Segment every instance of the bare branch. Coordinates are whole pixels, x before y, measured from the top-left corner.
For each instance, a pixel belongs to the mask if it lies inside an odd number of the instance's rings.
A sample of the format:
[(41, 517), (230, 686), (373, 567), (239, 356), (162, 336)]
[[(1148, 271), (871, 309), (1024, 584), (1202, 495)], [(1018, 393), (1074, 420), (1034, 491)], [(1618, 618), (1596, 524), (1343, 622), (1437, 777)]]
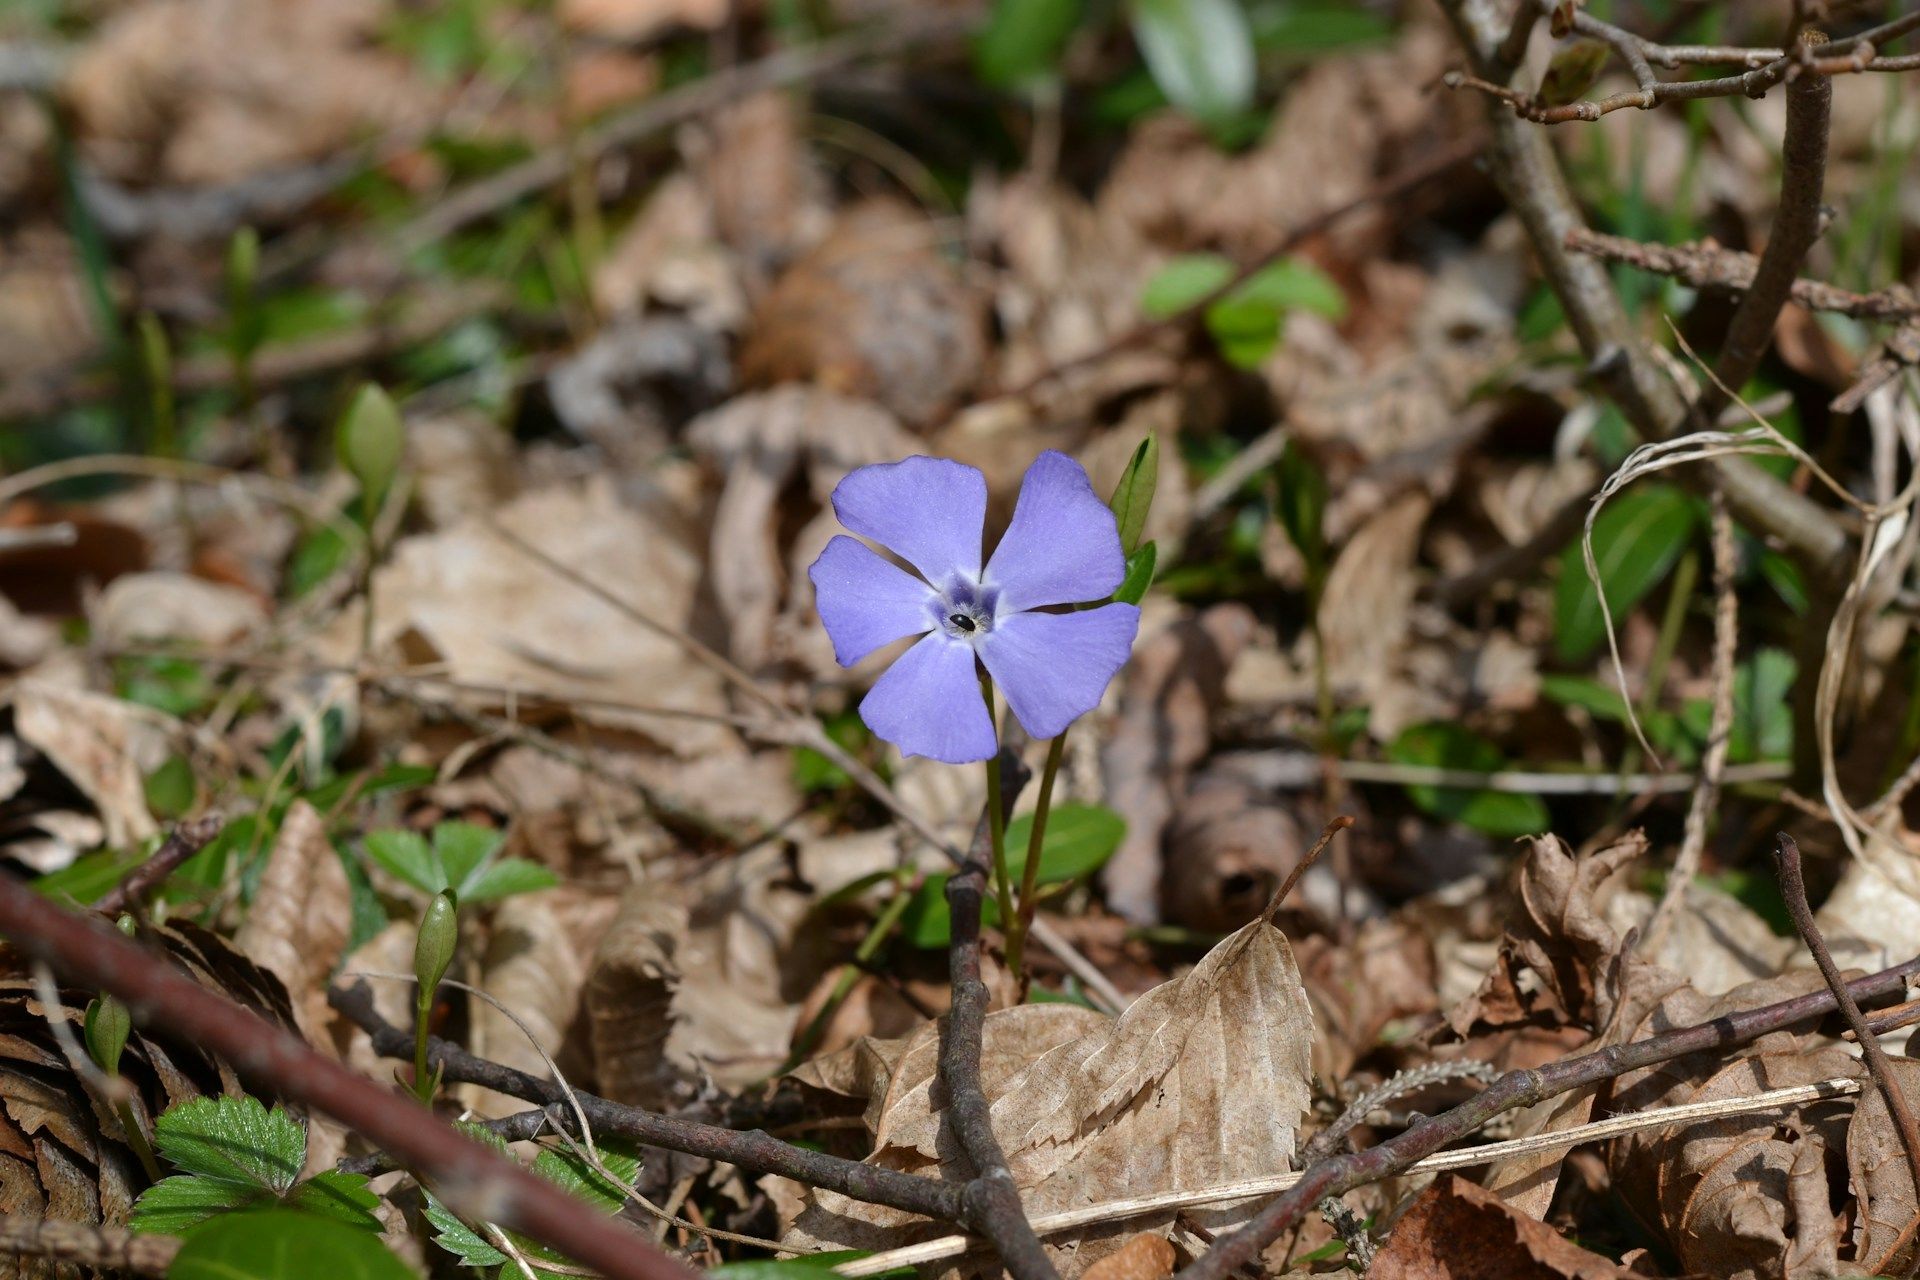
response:
[(200, 852), (218, 836), (224, 824), (223, 816), (210, 814), (200, 818), (179, 823), (168, 835), (155, 853), (128, 873), (124, 879), (92, 904), (93, 910), (107, 914), (113, 914), (141, 905), (146, 897), (180, 866)]
[[(1740, 292), (1750, 288), (1760, 261), (1755, 255), (1723, 246), (1711, 239), (1674, 245), (1644, 242), (1582, 228), (1569, 234), (1566, 247), (1576, 252), (1675, 279), (1694, 289)], [(1920, 316), (1920, 294), (1902, 283), (1870, 293), (1860, 293), (1800, 276), (1791, 282), (1789, 298), (1809, 310), (1824, 311), (1869, 321), (1899, 321)]]
[(182, 1242), (173, 1236), (134, 1233), (125, 1227), (69, 1221), (35, 1215), (17, 1214), (0, 1216), (0, 1254), (42, 1258), (57, 1263), (76, 1264), (109, 1272), (122, 1272), (158, 1280), (165, 1276)]
[(110, 928), (63, 910), (14, 879), (0, 877), (0, 932), (19, 950), (56, 968), (71, 981), (117, 995), (140, 1023), (155, 1023), (225, 1059), (254, 1087), (305, 1103), (394, 1152), (431, 1184), (457, 1211), (519, 1231), (616, 1280), (692, 1280), (693, 1272), (627, 1227), (582, 1205), (560, 1188), (463, 1135), (425, 1109), (314, 1051), (296, 1035), (205, 989)]

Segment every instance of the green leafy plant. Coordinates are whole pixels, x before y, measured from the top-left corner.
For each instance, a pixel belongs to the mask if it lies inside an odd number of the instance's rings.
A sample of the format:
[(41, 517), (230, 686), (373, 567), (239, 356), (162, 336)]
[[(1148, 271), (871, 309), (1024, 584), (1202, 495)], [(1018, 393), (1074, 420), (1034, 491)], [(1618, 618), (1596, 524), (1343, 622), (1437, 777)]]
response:
[(1082, 0), (995, 0), (987, 21), (973, 40), (974, 71), (986, 85), (1006, 90), (1026, 90), (1056, 78), (1059, 61), (1067, 41), (1081, 17)]
[(1155, 82), (1170, 102), (1215, 128), (1229, 123), (1252, 106), (1256, 70), (1252, 32), (1239, 0), (1132, 0), (1129, 9), (1135, 40)]
[[(1546, 829), (1550, 819), (1545, 805), (1536, 795), (1427, 784), (1410, 784), (1406, 790), (1417, 806), (1430, 814), (1458, 822), (1494, 836), (1509, 837), (1536, 834)], [(1479, 772), (1496, 772), (1508, 766), (1497, 745), (1454, 722), (1431, 722), (1404, 729), (1385, 750), (1388, 757), (1397, 763)]]
[[(1617, 621), (1666, 577), (1696, 532), (1699, 522), (1698, 503), (1676, 488), (1652, 484), (1634, 488), (1610, 501), (1595, 520), (1592, 533), (1593, 556), (1609, 610)], [(1605, 639), (1605, 626), (1598, 595), (1587, 572), (1580, 540), (1574, 541), (1562, 554), (1555, 596), (1555, 647), (1561, 661), (1576, 662), (1589, 658)]]
[[(589, 1162), (583, 1151), (548, 1148), (541, 1151), (533, 1163), (533, 1172), (607, 1215), (620, 1211), (641, 1165), (637, 1156), (599, 1145), (599, 1164), (618, 1181), (611, 1180)], [(497, 1268), (512, 1262), (506, 1252), (454, 1213), (431, 1192), (427, 1192), (425, 1217), (436, 1230), (435, 1242), (468, 1266), (481, 1269)], [(559, 1280), (575, 1273), (557, 1251), (511, 1232), (503, 1232), (542, 1280)], [(506, 1155), (507, 1145), (490, 1131), (474, 1125), (461, 1125), (463, 1132)], [(542, 1268), (541, 1262), (553, 1264), (561, 1270)], [(517, 1267), (503, 1274), (518, 1275)]]
[(414, 1273), (373, 1234), (333, 1219), (291, 1209), (268, 1209), (226, 1214), (190, 1235), (168, 1268), (168, 1280), (309, 1280), (322, 1275), (334, 1280), (415, 1280)]
[(316, 1215), (364, 1232), (378, 1233), (382, 1226), (373, 1211), (378, 1202), (364, 1176), (328, 1171), (303, 1181), (298, 1178), (306, 1158), (307, 1134), (302, 1125), (278, 1106), (270, 1110), (253, 1096), (199, 1098), (170, 1107), (153, 1125), (160, 1154), (181, 1172), (161, 1180), (142, 1193), (132, 1209), (131, 1222), (136, 1231), (188, 1236), (218, 1216), (261, 1207), (282, 1207), (305, 1216)]
[(497, 857), (504, 844), (503, 832), (459, 820), (436, 824), (429, 840), (412, 831), (394, 829), (372, 832), (365, 837), (366, 852), (383, 868), (430, 896), (449, 891), (462, 906), (496, 901), (511, 895), (553, 887), (559, 879), (551, 870), (525, 859)]
[[(1338, 320), (1347, 313), (1346, 297), (1338, 285), (1312, 264), (1292, 258), (1272, 262), (1207, 306), (1203, 321), (1225, 359), (1239, 368), (1255, 368), (1270, 354), (1282, 336), (1287, 313), (1304, 310)], [(1219, 254), (1192, 254), (1172, 259), (1145, 284), (1140, 307), (1148, 318), (1166, 319), (1194, 306), (1227, 286), (1238, 272), (1233, 261)]]
[[(1126, 834), (1126, 823), (1117, 813), (1098, 805), (1063, 804), (1053, 808), (1044, 832), (1034, 882), (1043, 887), (1069, 884), (1092, 874), (1114, 854)], [(946, 875), (927, 876), (906, 908), (901, 924), (902, 936), (919, 948), (945, 948), (950, 939), (950, 918), (945, 895)], [(1013, 865), (1008, 869), (1012, 877), (1024, 877), (1033, 823), (1032, 815), (1021, 815), (1009, 824), (1004, 837)], [(993, 924), (1000, 920), (998, 904), (990, 897), (983, 905), (983, 922)]]

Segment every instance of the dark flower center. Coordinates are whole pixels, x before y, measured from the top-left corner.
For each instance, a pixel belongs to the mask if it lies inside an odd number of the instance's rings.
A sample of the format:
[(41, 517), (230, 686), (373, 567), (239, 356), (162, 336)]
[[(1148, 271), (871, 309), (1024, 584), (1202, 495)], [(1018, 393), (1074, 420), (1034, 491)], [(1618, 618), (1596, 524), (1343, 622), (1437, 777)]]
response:
[(949, 614), (949, 621), (963, 631), (968, 632), (975, 631), (977, 625), (973, 618), (965, 614), (959, 613)]
[(952, 638), (970, 640), (992, 631), (997, 612), (998, 592), (956, 575), (929, 605), (939, 626)]

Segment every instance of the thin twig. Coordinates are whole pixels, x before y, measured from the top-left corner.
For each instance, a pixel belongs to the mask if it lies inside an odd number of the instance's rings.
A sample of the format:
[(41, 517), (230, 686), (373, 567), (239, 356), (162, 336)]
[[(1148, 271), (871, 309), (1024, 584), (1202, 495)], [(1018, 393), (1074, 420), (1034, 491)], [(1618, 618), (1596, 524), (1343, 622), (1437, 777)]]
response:
[(1685, 821), (1681, 846), (1664, 892), (1643, 934), (1641, 950), (1648, 955), (1660, 947), (1686, 891), (1697, 875), (1704, 856), (1709, 821), (1718, 803), (1731, 738), (1738, 610), (1735, 583), (1737, 560), (1733, 523), (1717, 486), (1712, 494), (1711, 515), (1715, 624), (1712, 657), (1712, 708), (1705, 756), (1693, 792)]
[(138, 906), (178, 868), (200, 852), (218, 836), (224, 825), (224, 816), (215, 813), (178, 823), (153, 855), (133, 869), (112, 889), (93, 902), (92, 909), (105, 914), (114, 914)]
[[(731, 1164), (754, 1174), (774, 1174), (865, 1201), (948, 1221), (966, 1220), (959, 1187), (788, 1145), (760, 1131), (742, 1132), (651, 1112), (576, 1090), (574, 1096), (596, 1133)], [(427, 1061), (450, 1083), (469, 1083), (548, 1107), (558, 1123), (577, 1123), (566, 1112), (567, 1098), (559, 1084), (476, 1056), (449, 1042), (430, 1036)], [(370, 989), (358, 984), (350, 987), (335, 985), (328, 989), (329, 1005), (369, 1034), (375, 1051), (388, 1058), (407, 1059), (413, 1051), (413, 1035), (386, 1022), (373, 1005)]]
[(23, 884), (0, 877), (0, 930), (14, 946), (62, 971), (70, 981), (108, 991), (124, 1001), (137, 1022), (163, 1024), (169, 1032), (227, 1060), (253, 1086), (308, 1105), (392, 1151), (432, 1184), (457, 1212), (517, 1230), (617, 1280), (691, 1280), (693, 1272), (624, 1225), (587, 1210), (564, 1191), (459, 1132), (423, 1108), (314, 1051), (296, 1035), (205, 989), (107, 927), (64, 911)]
[[(1568, 1148), (1633, 1132), (1755, 1113), (1858, 1094), (1862, 1082), (1839, 1076), (1806, 1085), (1791, 1086), (1743, 1097), (1688, 1103), (1618, 1116), (1572, 1128), (1439, 1153), (1401, 1170), (1405, 1174), (1432, 1173), (1474, 1167), (1514, 1156)], [(1299, 1184), (1305, 1174), (1290, 1172), (1206, 1187), (1105, 1203), (1035, 1217), (1035, 1230), (1047, 1235), (1146, 1215), (1240, 1200), (1285, 1190)], [(891, 1269), (959, 1256), (974, 1244), (967, 1236), (950, 1235), (859, 1259), (833, 1268), (841, 1276), (851, 1278), (880, 1275)]]
[(122, 1272), (158, 1280), (166, 1275), (183, 1241), (168, 1235), (138, 1234), (124, 1227), (71, 1221), (34, 1214), (0, 1215), (0, 1254), (47, 1259), (51, 1263), (74, 1264), (107, 1272)]
[[(1510, 1071), (1465, 1104), (1423, 1121), (1390, 1140), (1361, 1152), (1332, 1157), (1303, 1171), (1296, 1184), (1180, 1273), (1175, 1280), (1222, 1280), (1252, 1260), (1328, 1196), (1405, 1172), (1415, 1163), (1474, 1132), (1498, 1115), (1638, 1069), (1698, 1053), (1736, 1047), (1767, 1033), (1807, 1023), (1836, 1009), (1834, 993), (1823, 990), (1757, 1009), (1734, 1013), (1638, 1041), (1612, 1046), (1536, 1068)], [(1920, 956), (1845, 985), (1856, 1001), (1905, 994), (1910, 979), (1920, 974)]]
[[(984, 812), (966, 859), (945, 886), (951, 921), (949, 956), (952, 996), (939, 1053), (938, 1074), (946, 1095), (943, 1119), (976, 1175), (964, 1188), (977, 1227), (991, 1242), (1013, 1280), (1058, 1280), (1057, 1273), (1027, 1218), (1011, 1171), (991, 1124), (991, 1105), (980, 1078), (984, 1023), (990, 996), (982, 977), (981, 920), (993, 851), (990, 834), (996, 814)], [(999, 773), (1000, 822), (1004, 822), (1029, 773), (1014, 753), (1004, 747), (994, 763)]]
[[(1761, 261), (1756, 255), (1722, 246), (1711, 239), (1674, 245), (1646, 242), (1579, 228), (1569, 233), (1566, 244), (1573, 251), (1654, 274), (1672, 277), (1691, 288), (1743, 293), (1750, 288)], [(1920, 295), (1902, 283), (1870, 293), (1860, 293), (1809, 278), (1797, 277), (1790, 282), (1789, 298), (1801, 307), (1867, 320), (1908, 320), (1920, 314)]]
[[(1847, 986), (1816, 923), (1803, 880), (1800, 853), (1793, 838), (1781, 832), (1777, 838), (1776, 858), (1783, 898), (1794, 923), (1848, 1024), (1853, 1030), (1872, 1079), (1885, 1104), (1903, 1148), (1914, 1188), (1920, 1188), (1920, 1128), (1891, 1062)], [(1909, 1243), (1920, 1224), (1920, 1216), (1910, 1220), (1880, 1261), (1868, 1268), (1875, 1274)]]

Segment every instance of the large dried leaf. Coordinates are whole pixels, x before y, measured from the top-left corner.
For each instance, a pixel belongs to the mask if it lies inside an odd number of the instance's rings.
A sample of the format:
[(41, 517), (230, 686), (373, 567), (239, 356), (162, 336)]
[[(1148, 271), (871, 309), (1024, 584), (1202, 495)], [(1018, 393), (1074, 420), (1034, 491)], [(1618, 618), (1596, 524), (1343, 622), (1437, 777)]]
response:
[[(1915, 1237), (1915, 1219), (1920, 1216), (1920, 1202), (1900, 1134), (1877, 1087), (1866, 1092), (1856, 1106), (1847, 1131), (1847, 1160), (1853, 1190), (1859, 1201), (1856, 1257), (1875, 1274), (1901, 1275), (1910, 1273), (1920, 1244)], [(1894, 1074), (1910, 1104), (1920, 1096), (1920, 1062), (1904, 1057), (1893, 1059)]]
[(281, 979), (294, 1002), (302, 1026), (314, 1040), (328, 1019), (324, 987), (343, 953), (352, 925), (351, 889), (342, 862), (329, 839), (324, 818), (306, 800), (296, 800), (289, 808), (273, 843), (252, 904), (234, 939), (237, 949)]
[(157, 726), (157, 714), (110, 697), (28, 679), (14, 687), (15, 731), (22, 741), (43, 753), (101, 812), (107, 845), (122, 848), (155, 834), (159, 830), (147, 806), (144, 782), (146, 773), (160, 765), (166, 755), (166, 736)]
[(1457, 1175), (1449, 1175), (1421, 1194), (1398, 1223), (1367, 1274), (1375, 1280), (1626, 1280), (1633, 1272), (1560, 1236), (1552, 1228), (1519, 1211), (1495, 1194)]
[[(984, 1028), (982, 1071), (993, 1127), (1032, 1215), (1116, 1199), (1206, 1186), (1290, 1169), (1299, 1119), (1308, 1105), (1312, 1017), (1290, 947), (1278, 929), (1257, 920), (1219, 944), (1190, 972), (1145, 994), (1115, 1020), (1069, 1005), (1020, 1006), (990, 1015)], [(873, 1088), (869, 1104), (875, 1163), (958, 1179), (967, 1176), (936, 1103), (939, 1029), (928, 1026), (889, 1063), (870, 1051), (847, 1080)], [(817, 1192), (795, 1226), (796, 1238), (853, 1248), (898, 1242), (901, 1214)], [(1169, 1216), (1050, 1239), (1048, 1246), (1068, 1275), (1075, 1275), (1142, 1227), (1166, 1234)], [(1210, 1228), (1225, 1229), (1246, 1217), (1246, 1206), (1225, 1206), (1192, 1215)]]

